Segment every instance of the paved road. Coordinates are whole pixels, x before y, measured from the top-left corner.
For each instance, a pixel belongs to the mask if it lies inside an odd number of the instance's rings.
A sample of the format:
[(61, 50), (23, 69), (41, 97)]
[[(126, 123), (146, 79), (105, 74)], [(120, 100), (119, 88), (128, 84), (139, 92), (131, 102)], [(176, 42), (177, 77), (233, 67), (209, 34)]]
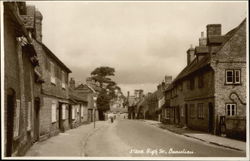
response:
[(173, 133), (145, 123), (145, 122), (137, 120), (126, 120), (122, 119), (120, 120), (116, 119), (114, 124), (108, 124), (100, 129), (90, 136), (85, 144), (85, 155), (91, 157), (127, 157), (134, 156), (141, 157), (139, 156), (148, 157), (213, 157), (244, 157), (246, 153), (239, 151), (233, 150), (206, 143), (201, 141), (183, 136)]

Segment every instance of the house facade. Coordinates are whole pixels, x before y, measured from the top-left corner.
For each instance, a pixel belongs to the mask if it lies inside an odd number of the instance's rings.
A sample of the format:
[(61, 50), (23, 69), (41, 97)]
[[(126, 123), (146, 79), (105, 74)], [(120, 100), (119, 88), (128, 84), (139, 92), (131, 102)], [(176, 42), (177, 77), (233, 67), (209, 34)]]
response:
[[(236, 131), (241, 134), (244, 133), (246, 126), (245, 122), (246, 110), (246, 24), (245, 19), (241, 24), (224, 35), (221, 35), (221, 25), (217, 24), (207, 25), (207, 36), (205, 38), (203, 32), (199, 41), (199, 45), (194, 48), (192, 46), (187, 52), (187, 65), (179, 74), (171, 84), (165, 91), (165, 94), (167, 105), (165, 109), (165, 115), (169, 123), (174, 123), (183, 126), (216, 134), (227, 133), (227, 130)], [(236, 127), (237, 122), (240, 127)]]
[(69, 94), (70, 100), (69, 113), (68, 117), (70, 124), (70, 128), (75, 128), (83, 124), (88, 122), (88, 103), (85, 97), (82, 97), (77, 94), (74, 90), (70, 89)]
[(37, 10), (36, 10), (35, 6), (27, 6), (27, 10), (26, 14), (22, 17), (26, 24), (26, 28), (33, 36), (33, 43), (36, 51), (40, 66), (39, 65), (38, 72), (39, 70), (44, 81), (41, 91), (42, 97), (40, 101), (40, 108), (39, 113), (40, 117), (39, 136), (41, 140), (45, 139), (49, 137), (65, 131), (65, 126), (68, 127), (68, 122), (65, 118), (63, 114), (68, 113), (69, 106), (68, 81), (68, 75), (71, 71), (62, 61), (58, 59), (54, 53), (42, 42), (42, 21), (43, 17), (41, 13)]
[(39, 134), (39, 112), (41, 96), (40, 94), (41, 90), (41, 84), (43, 81), (38, 70), (39, 64), (32, 40), (32, 36), (26, 28), (26, 24), (22, 21), (22, 15), (26, 14), (26, 2), (4, 2), (4, 14), (3, 18), (4, 24), (4, 51), (5, 55), (4, 60), (4, 123), (4, 145), (5, 147), (4, 156), (9, 157), (23, 155), (32, 144), (38, 140)]

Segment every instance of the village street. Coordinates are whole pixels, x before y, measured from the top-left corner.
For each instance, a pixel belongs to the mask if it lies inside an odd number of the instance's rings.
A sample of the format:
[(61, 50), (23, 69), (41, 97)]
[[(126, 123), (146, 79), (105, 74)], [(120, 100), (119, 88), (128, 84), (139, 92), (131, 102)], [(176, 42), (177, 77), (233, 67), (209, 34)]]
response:
[[(98, 121), (94, 130), (93, 124), (83, 125), (78, 128), (60, 134), (45, 141), (36, 143), (26, 154), (26, 156), (59, 156), (90, 157), (196, 157), (194, 156), (203, 157), (243, 157), (246, 153), (243, 151), (239, 151), (218, 146), (206, 143), (202, 141), (176, 134), (172, 132), (151, 125), (141, 120), (133, 120), (123, 119), (123, 117), (118, 117), (112, 124), (110, 120), (106, 121)], [(177, 152), (183, 153), (178, 155)]]

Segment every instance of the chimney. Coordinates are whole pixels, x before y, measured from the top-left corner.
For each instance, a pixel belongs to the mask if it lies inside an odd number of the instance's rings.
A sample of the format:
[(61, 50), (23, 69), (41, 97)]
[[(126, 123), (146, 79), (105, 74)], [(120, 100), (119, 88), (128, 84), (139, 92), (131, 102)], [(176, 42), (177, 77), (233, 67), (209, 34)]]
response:
[(204, 32), (201, 32), (201, 37), (199, 39), (199, 46), (206, 46), (207, 44), (207, 39), (208, 38), (204, 37)]
[(41, 11), (36, 10), (35, 15), (35, 36), (36, 40), (39, 40), (37, 41), (42, 42), (42, 23), (43, 17), (41, 13), (39, 12)]
[(69, 84), (70, 82), (70, 87), (71, 89), (75, 89), (75, 80), (71, 77), (70, 81)]
[(207, 26), (207, 38), (209, 38), (213, 36), (221, 36), (221, 24), (210, 24), (208, 25)]
[(171, 84), (172, 80), (172, 76), (165, 76), (165, 83), (166, 85)]
[(191, 43), (189, 50), (188, 48), (187, 53), (187, 65), (189, 65), (195, 58), (195, 50), (192, 45)]

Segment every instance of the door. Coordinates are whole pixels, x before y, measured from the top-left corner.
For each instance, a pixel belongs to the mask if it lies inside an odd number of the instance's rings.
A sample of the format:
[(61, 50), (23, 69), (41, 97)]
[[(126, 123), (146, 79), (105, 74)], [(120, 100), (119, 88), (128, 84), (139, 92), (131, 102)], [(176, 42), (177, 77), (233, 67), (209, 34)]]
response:
[(39, 98), (35, 98), (34, 105), (34, 140), (35, 142), (39, 140), (39, 131), (40, 121), (39, 117), (40, 109), (40, 100)]
[(187, 127), (188, 125), (188, 106), (189, 105), (185, 104), (185, 121)]
[(210, 101), (209, 106), (209, 124), (208, 122), (209, 126), (208, 124), (209, 129), (208, 127), (210, 133), (213, 133), (214, 125), (213, 127), (214, 120), (213, 122), (214, 118), (214, 112), (213, 105)]
[(62, 103), (59, 103), (59, 119), (58, 124), (59, 122), (59, 128), (62, 133), (64, 131), (62, 119)]
[(68, 115), (70, 128), (72, 129), (73, 128), (72, 121), (72, 105), (69, 105)]
[(11, 89), (10, 88), (7, 92), (7, 135), (6, 152), (6, 156), (9, 157), (12, 155), (12, 150), (14, 129), (14, 115), (15, 109), (14, 111), (15, 107), (15, 91)]

